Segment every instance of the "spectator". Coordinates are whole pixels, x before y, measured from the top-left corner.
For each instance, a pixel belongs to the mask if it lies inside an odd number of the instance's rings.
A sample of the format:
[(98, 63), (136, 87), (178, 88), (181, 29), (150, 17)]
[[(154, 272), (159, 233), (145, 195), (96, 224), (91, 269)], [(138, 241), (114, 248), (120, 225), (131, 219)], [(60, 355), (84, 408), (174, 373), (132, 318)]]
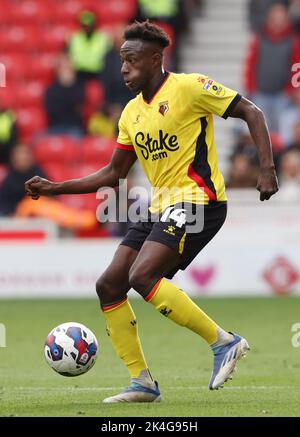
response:
[(120, 49), (123, 43), (123, 34), (124, 30), (123, 26), (115, 26), (113, 34), (113, 46), (110, 51), (106, 54), (105, 61), (105, 66), (101, 77), (102, 81), (105, 91), (105, 102), (109, 105), (118, 105), (121, 110), (125, 107), (129, 100), (135, 97), (128, 89), (125, 85), (123, 77), (121, 72)]
[(4, 164), (8, 164), (10, 152), (15, 145), (17, 141), (17, 137), (18, 135), (16, 125), (16, 120), (14, 112), (11, 110), (7, 110), (0, 107), (0, 163)]
[(289, 21), (287, 8), (281, 4), (275, 4), (269, 9), (264, 29), (257, 35), (252, 42), (247, 58), (246, 67), (246, 82), (245, 87), (248, 94), (253, 101), (262, 109), (265, 114), (270, 131), (279, 132), (279, 121), (280, 115), (287, 107), (289, 103), (288, 93), (293, 90), (291, 81), (292, 69), (292, 65), (300, 61), (300, 40), (296, 35), (290, 21)]
[(45, 105), (49, 121), (49, 127), (48, 132), (51, 134), (66, 134), (78, 137), (83, 135), (82, 107), (84, 102), (84, 84), (76, 79), (76, 74), (68, 55), (64, 54), (61, 54), (58, 59), (56, 75), (56, 78), (54, 82), (47, 90), (45, 96)]
[(292, 150), (291, 151), (284, 153), (280, 165), (280, 199), (291, 202), (300, 202), (300, 151)]
[(82, 11), (79, 16), (79, 21), (81, 26), (81, 30), (75, 33), (71, 38), (69, 43), (68, 50), (76, 71), (78, 79), (82, 80), (93, 79), (99, 79), (104, 66), (104, 60), (107, 52), (111, 49), (112, 45), (111, 40), (107, 34), (97, 29), (97, 17), (92, 11)]
[[(236, 143), (234, 147), (233, 157), (238, 154), (242, 154), (247, 156), (250, 160), (254, 167), (259, 166), (259, 161), (257, 152), (257, 148), (248, 130), (242, 124), (241, 130), (237, 132), (238, 135)], [(273, 156), (275, 167), (278, 172), (279, 160), (281, 155), (284, 148), (284, 144), (280, 135), (274, 132), (270, 134), (273, 152)]]
[(289, 3), (289, 0), (249, 0), (249, 17), (251, 30), (254, 32), (258, 32), (262, 30), (268, 11), (272, 5), (277, 4), (282, 4), (288, 7)]
[(294, 124), (292, 128), (292, 136), (291, 141), (288, 145), (288, 146), (283, 153), (285, 152), (292, 151), (299, 151), (300, 154), (300, 117)]
[(289, 14), (297, 32), (300, 33), (300, 0), (290, 0)]
[(167, 0), (163, 1), (159, 0), (138, 0), (138, 6), (137, 19), (143, 21), (147, 19), (153, 20), (169, 24), (172, 28), (177, 38), (181, 31), (185, 30), (187, 25), (186, 18), (185, 0)]
[(157, 22), (161, 25), (164, 23), (171, 28), (171, 32), (168, 28), (165, 29), (171, 38), (172, 44), (169, 51), (166, 52), (165, 64), (167, 68), (178, 72), (179, 64), (178, 41), (182, 33), (188, 30), (188, 17), (187, 4), (186, 0), (138, 0), (138, 4), (137, 21), (143, 21), (147, 19)]
[(257, 149), (250, 134), (248, 128), (247, 130), (243, 124), (241, 127), (241, 130), (238, 132), (238, 136), (234, 147), (232, 159), (235, 155), (240, 154), (247, 155), (253, 164), (258, 165), (259, 165), (259, 162), (257, 153)]
[(251, 188), (256, 187), (258, 174), (258, 167), (254, 164), (252, 159), (247, 155), (242, 153), (238, 153), (233, 157), (232, 166), (229, 175), (227, 186), (229, 188)]
[(104, 106), (91, 116), (88, 125), (88, 130), (90, 134), (108, 137), (113, 137), (116, 133), (118, 121), (122, 111), (130, 99), (131, 99), (135, 96), (126, 88), (121, 72), (120, 49), (123, 42), (123, 26), (116, 26), (114, 29), (113, 38), (114, 44), (111, 50), (107, 54), (105, 60), (105, 67), (101, 77), (105, 92), (105, 102)]
[(26, 181), (37, 174), (38, 174), (44, 177), (44, 171), (36, 165), (30, 148), (25, 145), (16, 145), (11, 152), (10, 161), (10, 167), (8, 173), (4, 179), (0, 189), (0, 215), (7, 216), (14, 214), (19, 203), (25, 196), (24, 185)]
[(292, 104), (281, 114), (279, 122), (279, 132), (283, 140), (285, 147), (289, 147), (293, 143), (294, 135), (294, 127), (296, 123), (300, 121), (300, 88), (291, 95)]

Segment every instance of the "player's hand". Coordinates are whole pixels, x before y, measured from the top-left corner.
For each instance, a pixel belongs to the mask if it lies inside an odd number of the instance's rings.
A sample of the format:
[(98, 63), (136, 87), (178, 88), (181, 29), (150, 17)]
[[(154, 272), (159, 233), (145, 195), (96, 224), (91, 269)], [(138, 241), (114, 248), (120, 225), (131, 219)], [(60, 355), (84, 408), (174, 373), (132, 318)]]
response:
[(269, 168), (271, 169), (261, 169), (260, 172), (256, 189), (260, 192), (260, 200), (262, 201), (267, 200), (278, 191), (279, 187), (278, 186), (278, 180), (276, 174), (276, 172), (274, 168)]
[(29, 180), (25, 183), (25, 190), (26, 194), (32, 198), (34, 200), (38, 200), (41, 195), (46, 196), (50, 196), (54, 194), (54, 191), (55, 183), (52, 182), (39, 176), (35, 176)]

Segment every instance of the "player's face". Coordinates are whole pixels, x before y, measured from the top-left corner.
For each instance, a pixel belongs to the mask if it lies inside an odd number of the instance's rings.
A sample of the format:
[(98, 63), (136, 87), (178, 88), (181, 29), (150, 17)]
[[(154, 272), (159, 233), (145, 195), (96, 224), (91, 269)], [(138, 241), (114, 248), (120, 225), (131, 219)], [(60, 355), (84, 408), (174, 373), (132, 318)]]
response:
[(132, 92), (139, 93), (144, 89), (149, 82), (149, 80), (152, 76), (156, 66), (156, 60), (153, 56), (153, 48), (139, 40), (131, 40), (129, 41), (125, 41), (121, 48), (120, 53), (122, 65), (121, 72), (123, 76), (125, 84)]

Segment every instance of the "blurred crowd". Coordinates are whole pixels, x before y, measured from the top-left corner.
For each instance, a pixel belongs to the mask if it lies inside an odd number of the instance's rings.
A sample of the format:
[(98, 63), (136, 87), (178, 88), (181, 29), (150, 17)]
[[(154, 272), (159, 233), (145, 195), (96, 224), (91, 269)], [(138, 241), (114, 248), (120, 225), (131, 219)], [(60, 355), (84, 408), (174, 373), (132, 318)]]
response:
[(3, 0), (0, 22), (0, 61), (7, 69), (6, 87), (0, 89), (0, 216), (35, 217), (49, 217), (60, 226), (80, 236), (117, 235), (126, 233), (125, 225), (98, 225), (94, 212), (99, 204), (94, 195), (66, 196), (34, 202), (24, 196), (24, 182), (36, 174), (55, 180), (62, 180), (85, 175), (97, 170), (108, 163), (115, 146), (118, 121), (123, 108), (133, 96), (125, 86), (121, 75), (119, 50), (121, 46), (124, 27), (135, 20), (149, 19), (160, 24), (171, 37), (172, 43), (166, 54), (165, 66), (175, 72), (179, 67), (178, 47), (181, 34), (188, 30), (190, 18), (195, 8), (199, 6), (201, 0), (109, 0), (68, 0), (64, 1), (12, 0)]
[[(280, 192), (277, 196), (284, 200), (295, 202), (300, 201), (300, 55), (300, 0), (249, 0), (249, 21), (252, 33), (245, 62), (244, 84), (245, 96), (254, 102), (264, 112), (270, 132), (275, 162), (279, 177), (280, 185)], [(247, 129), (243, 126), (238, 130), (236, 135), (237, 139), (233, 152), (230, 172), (228, 176), (228, 186), (233, 188), (248, 187), (255, 187), (259, 170), (259, 164), (255, 146)]]
[[(79, 236), (120, 235), (127, 231), (125, 224), (100, 226), (95, 217), (95, 210), (98, 204), (95, 195), (66, 196), (34, 202), (24, 196), (24, 182), (36, 174), (58, 181), (88, 174), (108, 163), (115, 146), (118, 120), (123, 109), (132, 96), (125, 86), (121, 76), (119, 51), (125, 26), (136, 19), (141, 20), (148, 18), (160, 24), (170, 35), (172, 43), (166, 54), (165, 64), (167, 69), (180, 72), (180, 53), (178, 49), (181, 36), (188, 31), (191, 18), (196, 9), (201, 8), (201, 0), (109, 0), (67, 0), (63, 2), (56, 0), (3, 0), (0, 22), (0, 62), (6, 66), (6, 88), (0, 88), (0, 216), (35, 217), (49, 217), (60, 226)], [(252, 33), (245, 59), (244, 94), (264, 111), (270, 131), (276, 167), (280, 178), (281, 196), (293, 202), (300, 198), (300, 0), (249, 0), (249, 25)], [(247, 188), (256, 187), (259, 165), (255, 146), (247, 129), (241, 125), (236, 131), (236, 142), (233, 148), (227, 186), (231, 188)]]

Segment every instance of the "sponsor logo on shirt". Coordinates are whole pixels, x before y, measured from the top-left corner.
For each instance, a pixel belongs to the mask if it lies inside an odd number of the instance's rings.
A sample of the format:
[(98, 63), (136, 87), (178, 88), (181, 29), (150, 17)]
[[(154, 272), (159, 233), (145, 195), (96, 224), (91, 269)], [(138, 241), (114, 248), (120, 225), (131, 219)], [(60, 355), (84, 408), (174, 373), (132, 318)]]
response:
[(219, 84), (215, 82), (215, 81), (211, 79), (207, 79), (201, 78), (199, 77), (198, 79), (199, 83), (203, 84), (203, 89), (208, 92), (218, 97), (222, 97), (225, 95), (225, 91), (223, 87)]
[(154, 161), (158, 159), (162, 159), (168, 157), (168, 152), (173, 152), (179, 149), (179, 147), (177, 135), (171, 135), (168, 133), (164, 133), (161, 129), (158, 132), (158, 137), (151, 137), (149, 133), (146, 134), (140, 131), (135, 135), (135, 145), (139, 148), (144, 159), (147, 160), (150, 158)]

